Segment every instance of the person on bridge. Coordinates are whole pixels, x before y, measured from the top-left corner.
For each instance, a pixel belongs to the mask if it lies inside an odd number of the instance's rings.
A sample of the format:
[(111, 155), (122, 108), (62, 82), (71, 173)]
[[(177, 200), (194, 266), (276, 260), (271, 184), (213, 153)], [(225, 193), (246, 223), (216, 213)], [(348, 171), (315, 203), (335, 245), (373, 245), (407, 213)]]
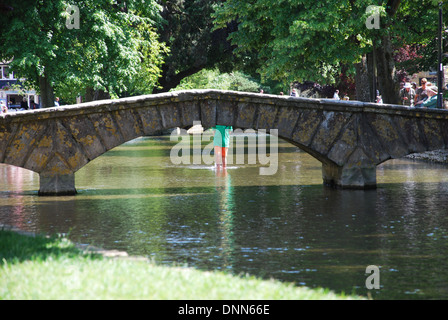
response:
[(403, 89), (400, 90), (400, 98), (403, 106), (404, 105), (408, 106), (412, 106), (414, 105), (415, 91), (410, 83), (406, 82), (403, 88)]
[(8, 108), (7, 107), (4, 103), (5, 102), (1, 101), (0, 104), (1, 113), (3, 114), (8, 112)]
[(225, 168), (227, 164), (227, 154), (230, 143), (230, 133), (233, 129), (232, 126), (215, 125), (214, 130), (215, 128), (214, 143), (215, 163), (218, 168)]
[[(421, 81), (421, 87), (420, 87), (416, 90), (415, 101), (416, 104), (421, 101), (427, 100), (428, 96), (426, 91), (428, 83), (426, 78), (422, 78)], [(431, 83), (428, 84), (431, 85)]]
[(333, 97), (333, 99), (338, 100), (340, 100), (339, 94), (339, 90), (335, 90)]
[(415, 105), (415, 107), (432, 108), (437, 108), (437, 87), (435, 86), (427, 86), (426, 89), (426, 93), (428, 97), (427, 99), (418, 101)]
[(23, 110), (27, 110), (29, 109), (28, 106), (27, 99), (24, 97), (21, 102), (21, 107)]

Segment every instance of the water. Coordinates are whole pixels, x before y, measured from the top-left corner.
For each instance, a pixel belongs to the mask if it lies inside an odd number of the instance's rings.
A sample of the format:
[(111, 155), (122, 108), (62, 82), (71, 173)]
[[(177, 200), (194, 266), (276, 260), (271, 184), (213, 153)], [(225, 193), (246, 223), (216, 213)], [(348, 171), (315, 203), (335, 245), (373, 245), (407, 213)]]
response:
[[(132, 255), (144, 255), (161, 264), (187, 266), (205, 270), (220, 270), (235, 274), (248, 274), (313, 287), (325, 287), (337, 292), (354, 293), (379, 299), (448, 299), (448, 272), (446, 266), (448, 251), (448, 166), (403, 160), (388, 161), (377, 169), (378, 189), (366, 191), (332, 190), (322, 186), (321, 165), (317, 160), (284, 141), (279, 143), (279, 165), (277, 173), (271, 176), (260, 175), (258, 165), (230, 164), (226, 175), (219, 175), (210, 164), (173, 164), (169, 157), (170, 151), (176, 143), (165, 137), (139, 138), (117, 148), (90, 163), (76, 174), (76, 184), (79, 194), (73, 197), (39, 197), (37, 193), (39, 180), (37, 174), (13, 166), (0, 165), (0, 224), (12, 225), (28, 231), (68, 234), (75, 242), (126, 251)], [(380, 289), (367, 290), (365, 269), (371, 264), (380, 268)]]

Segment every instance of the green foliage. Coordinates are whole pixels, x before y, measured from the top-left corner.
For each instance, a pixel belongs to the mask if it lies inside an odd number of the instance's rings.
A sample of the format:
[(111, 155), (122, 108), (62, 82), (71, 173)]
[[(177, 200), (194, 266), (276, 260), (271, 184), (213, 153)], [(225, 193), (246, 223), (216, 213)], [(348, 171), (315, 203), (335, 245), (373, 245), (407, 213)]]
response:
[[(378, 1), (374, 3), (369, 0), (356, 1), (268, 0), (241, 1), (237, 0), (228, 0), (216, 6), (214, 15), (218, 29), (233, 21), (238, 22), (238, 30), (230, 35), (231, 42), (238, 47), (237, 51), (241, 56), (255, 52), (258, 63), (258, 71), (266, 78), (291, 81), (311, 80), (319, 82), (334, 83), (343, 65), (351, 66), (360, 60), (361, 56), (372, 51), (373, 46), (381, 47), (384, 37), (390, 38), (398, 47), (404, 44), (426, 44), (436, 36), (438, 7), (434, 1)], [(381, 23), (379, 29), (370, 29), (366, 27), (366, 21), (373, 13), (377, 14)], [(366, 10), (371, 5), (377, 5), (375, 12)]]
[(143, 24), (139, 28), (141, 32), (139, 36), (140, 41), (138, 49), (141, 54), (140, 62), (133, 77), (129, 78), (129, 82), (127, 85), (127, 94), (131, 96), (145, 94), (150, 94), (157, 85), (159, 77), (162, 72), (161, 67), (163, 63), (163, 56), (169, 52), (169, 50), (164, 43), (159, 42), (158, 35), (151, 25)]
[(230, 45), (227, 40), (227, 27), (217, 30), (212, 30), (213, 26), (213, 20), (211, 16), (215, 4), (221, 2), (221, 0), (158, 0), (163, 7), (162, 15), (164, 22), (158, 29), (162, 40), (170, 49), (169, 53), (165, 58), (166, 63), (163, 67), (163, 72), (160, 82), (160, 91), (168, 91), (178, 85), (182, 79), (191, 75), (205, 68), (213, 68), (217, 66), (228, 71), (233, 70), (231, 62), (232, 53)]
[(214, 69), (212, 70), (203, 70), (193, 75), (182, 80), (179, 86), (177, 86), (174, 90), (203, 89), (211, 89), (228, 90), (250, 92), (259, 92), (261, 89), (266, 90), (267, 88), (249, 76), (243, 73), (238, 71), (231, 73), (220, 73), (218, 69)]
[[(154, 28), (161, 20), (159, 14), (160, 8), (154, 0), (137, 1), (89, 0), (71, 0), (40, 1), (22, 0), (20, 2), (9, 0), (14, 10), (6, 15), (0, 23), (1, 32), (0, 39), (0, 59), (7, 60), (14, 58), (10, 66), (17, 75), (26, 78), (39, 89), (39, 78), (46, 77), (59, 95), (68, 99), (72, 99), (79, 94), (83, 94), (88, 87), (109, 92), (112, 97), (116, 97), (126, 91), (141, 91), (145, 88), (154, 86), (160, 71), (164, 47), (159, 41)], [(69, 4), (79, 6), (80, 29), (68, 29), (65, 24), (70, 15), (66, 10)]]
[[(257, 51), (260, 62), (259, 72), (266, 78), (285, 79), (289, 82), (307, 80), (331, 80), (341, 63), (356, 60), (362, 51), (358, 43), (365, 44), (366, 40), (361, 37), (350, 41), (346, 41), (355, 35), (354, 29), (358, 28), (364, 21), (359, 9), (365, 1), (356, 2), (357, 11), (353, 10), (352, 6), (336, 1), (322, 3), (314, 1), (260, 0), (250, 3), (234, 0), (229, 0), (217, 7), (215, 16), (218, 28), (233, 20), (238, 20), (238, 31), (231, 34), (231, 41), (238, 46), (237, 52)], [(341, 42), (347, 42), (347, 46), (341, 51)]]

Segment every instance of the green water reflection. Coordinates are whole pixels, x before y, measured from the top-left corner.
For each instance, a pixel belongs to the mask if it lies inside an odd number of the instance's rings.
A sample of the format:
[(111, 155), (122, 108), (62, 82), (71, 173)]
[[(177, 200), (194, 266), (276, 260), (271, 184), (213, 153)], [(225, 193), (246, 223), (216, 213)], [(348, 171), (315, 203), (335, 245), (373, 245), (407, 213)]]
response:
[[(0, 177), (4, 182), (0, 188), (0, 223), (14, 225), (26, 230), (50, 233), (67, 233), (75, 241), (150, 257), (160, 264), (180, 264), (206, 270), (222, 270), (236, 274), (246, 273), (266, 278), (273, 278), (311, 287), (325, 287), (339, 292), (369, 294), (378, 299), (448, 298), (448, 272), (445, 267), (448, 248), (448, 170), (445, 166), (402, 160), (390, 161), (378, 168), (378, 189), (366, 191), (333, 190), (322, 186), (320, 163), (286, 142), (279, 144), (279, 168), (274, 176), (260, 176), (258, 165), (231, 165), (225, 174), (219, 174), (209, 165), (173, 165), (168, 156), (174, 143), (167, 137), (140, 138), (113, 150), (89, 164), (76, 174), (76, 183), (79, 194), (74, 197), (37, 197), (38, 177), (33, 173), (9, 166), (0, 165)], [(368, 265), (380, 266), (380, 290), (367, 290), (365, 270)]]

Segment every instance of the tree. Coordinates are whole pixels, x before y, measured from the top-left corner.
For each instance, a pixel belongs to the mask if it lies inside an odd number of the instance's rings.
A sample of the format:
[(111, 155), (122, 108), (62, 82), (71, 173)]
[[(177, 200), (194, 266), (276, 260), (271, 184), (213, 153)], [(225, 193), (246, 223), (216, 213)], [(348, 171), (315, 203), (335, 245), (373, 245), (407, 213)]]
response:
[[(351, 66), (350, 72), (357, 73), (357, 84), (360, 88), (371, 85), (375, 69), (379, 88), (386, 103), (398, 103), (395, 82), (394, 48), (406, 44), (424, 43), (436, 36), (437, 1), (411, 1), (403, 2), (399, 0), (376, 1), (377, 5), (373, 7), (373, 11), (367, 10), (373, 3), (369, 0), (354, 1), (340, 0), (334, 1), (292, 0), (256, 0), (248, 2), (236, 0), (228, 0), (217, 7), (215, 16), (218, 29), (235, 20), (238, 24), (238, 30), (230, 35), (231, 43), (238, 46), (237, 52), (241, 54), (248, 52), (256, 52), (259, 63), (259, 72), (269, 78), (284, 79), (290, 82), (308, 80), (320, 82), (334, 83), (343, 66)], [(372, 19), (377, 19), (379, 30), (367, 24)], [(361, 99), (367, 99), (365, 94)]]
[[(159, 12), (160, 8), (154, 0), (139, 1), (135, 0), (122, 1), (118, 0), (74, 0), (70, 1), (60, 0), (47, 1), (21, 0), (2, 0), (4, 4), (14, 9), (4, 15), (0, 23), (0, 59), (5, 60), (13, 59), (10, 66), (18, 75), (25, 78), (40, 91), (42, 106), (48, 107), (53, 105), (55, 89), (73, 97), (79, 94), (84, 94), (89, 90), (101, 90), (113, 97), (119, 96), (122, 92), (126, 92), (140, 75), (143, 67), (150, 82), (154, 82), (160, 72), (158, 68), (162, 61), (161, 52), (163, 47), (158, 41), (153, 27), (160, 22)], [(78, 28), (69, 29), (66, 23), (76, 11), (66, 9), (75, 4), (79, 10), (80, 23)], [(155, 67), (148, 69), (148, 64)]]
[(228, 90), (250, 92), (259, 92), (261, 88), (266, 91), (270, 88), (264, 86), (258, 82), (258, 81), (243, 73), (238, 71), (230, 73), (220, 73), (218, 69), (208, 70), (209, 69), (204, 69), (196, 73), (183, 79), (179, 85), (174, 90), (203, 89), (211, 89)]
[(165, 22), (159, 28), (161, 39), (169, 48), (169, 53), (165, 59), (165, 63), (162, 68), (163, 72), (159, 80), (159, 87), (155, 88), (154, 92), (164, 92), (174, 88), (185, 78), (196, 73), (205, 68), (213, 69), (214, 67), (218, 67), (223, 71), (232, 71), (232, 48), (227, 39), (231, 26), (227, 26), (214, 30), (213, 20), (211, 16), (214, 6), (223, 0), (158, 0), (163, 7), (162, 16)]

